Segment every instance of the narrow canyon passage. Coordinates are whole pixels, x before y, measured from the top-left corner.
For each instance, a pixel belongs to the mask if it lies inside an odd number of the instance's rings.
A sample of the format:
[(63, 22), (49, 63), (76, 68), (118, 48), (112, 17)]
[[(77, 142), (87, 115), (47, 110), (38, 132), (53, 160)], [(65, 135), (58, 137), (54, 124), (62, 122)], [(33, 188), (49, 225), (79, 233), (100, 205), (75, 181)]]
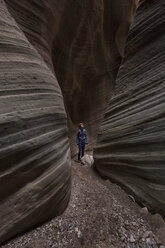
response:
[[(97, 1), (53, 0), (42, 1), (36, 0), (0, 0), (0, 38), (2, 42), (0, 48), (1, 59), (0, 64), (0, 119), (1, 129), (0, 164), (1, 168), (0, 181), (0, 244), (8, 240), (18, 234), (61, 214), (67, 207), (71, 191), (71, 170), (70, 150), (75, 151), (75, 134), (77, 127), (77, 122), (83, 121), (88, 131), (91, 148), (96, 140), (97, 130), (104, 115), (104, 110), (113, 94), (115, 77), (122, 58), (126, 36), (136, 8), (136, 0), (131, 0), (126, 4), (121, 4), (121, 1)], [(68, 121), (70, 144), (68, 137)]]
[(120, 187), (115, 184), (113, 184), (108, 180), (101, 179), (97, 174), (93, 168), (87, 165), (81, 165), (72, 160), (72, 189), (71, 198), (67, 209), (62, 215), (29, 232), (20, 236), (9, 242), (0, 248), (82, 248), (152, 248), (156, 248), (160, 247), (157, 242), (160, 244), (160, 239), (163, 241), (160, 231), (163, 232), (165, 225), (163, 221), (159, 215), (151, 216), (147, 211), (136, 204)]
[[(107, 178), (123, 187), (131, 197), (154, 213), (160, 213), (165, 219), (165, 150), (165, 84), (165, 31), (164, 0), (90, 0), (0, 0), (0, 165), (0, 245), (21, 233), (25, 234), (3, 247), (63, 247), (124, 248), (156, 248), (164, 243), (165, 227), (161, 215), (152, 216), (148, 213), (143, 216), (140, 207), (129, 199), (127, 195), (117, 186), (100, 178)], [(71, 158), (76, 152), (77, 146), (75, 139), (78, 122), (83, 122), (88, 133), (89, 143), (86, 152), (92, 151), (98, 176), (91, 167), (78, 165)], [(41, 223), (52, 221), (40, 227)], [(34, 231), (26, 233), (37, 225)], [(157, 224), (152, 223), (153, 219)]]

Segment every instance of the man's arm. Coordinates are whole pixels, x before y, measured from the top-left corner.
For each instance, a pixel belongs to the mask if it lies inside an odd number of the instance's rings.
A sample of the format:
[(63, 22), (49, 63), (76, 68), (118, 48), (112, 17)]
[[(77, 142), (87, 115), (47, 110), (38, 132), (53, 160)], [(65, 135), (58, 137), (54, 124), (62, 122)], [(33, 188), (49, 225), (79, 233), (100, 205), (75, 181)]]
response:
[(76, 137), (76, 142), (78, 146), (79, 143), (79, 130)]
[(85, 132), (85, 143), (88, 144), (88, 139), (86, 129)]

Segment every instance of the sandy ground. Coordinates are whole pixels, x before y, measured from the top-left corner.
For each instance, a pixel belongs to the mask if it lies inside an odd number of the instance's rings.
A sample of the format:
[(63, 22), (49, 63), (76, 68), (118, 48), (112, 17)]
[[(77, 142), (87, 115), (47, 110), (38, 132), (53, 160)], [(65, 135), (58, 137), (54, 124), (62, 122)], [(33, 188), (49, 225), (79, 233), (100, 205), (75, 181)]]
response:
[(161, 242), (157, 241), (156, 232), (159, 227), (152, 223), (152, 216), (135, 203), (120, 187), (112, 183), (108, 180), (101, 179), (94, 170), (93, 168), (87, 165), (82, 165), (72, 161), (72, 193), (69, 205), (64, 214), (35, 229), (12, 240), (3, 246), (2, 248), (54, 248), (82, 248), (80, 247), (89, 248), (153, 248), (162, 247)]

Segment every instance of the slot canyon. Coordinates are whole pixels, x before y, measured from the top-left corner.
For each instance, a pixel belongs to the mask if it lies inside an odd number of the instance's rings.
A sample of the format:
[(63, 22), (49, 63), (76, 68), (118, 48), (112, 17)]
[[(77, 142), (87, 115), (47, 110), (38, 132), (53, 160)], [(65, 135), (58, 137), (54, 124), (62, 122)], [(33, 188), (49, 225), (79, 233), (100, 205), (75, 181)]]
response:
[(77, 146), (75, 140), (78, 122), (83, 122), (87, 130), (89, 142), (87, 149), (94, 156), (94, 169), (100, 178), (109, 179), (114, 183), (118, 184), (142, 206), (148, 208), (151, 213), (158, 213), (165, 219), (165, 124), (165, 52), (165, 4), (163, 0), (54, 0), (0, 0), (0, 149), (0, 244), (63, 213), (68, 205), (72, 189), (71, 162), (77, 151)]

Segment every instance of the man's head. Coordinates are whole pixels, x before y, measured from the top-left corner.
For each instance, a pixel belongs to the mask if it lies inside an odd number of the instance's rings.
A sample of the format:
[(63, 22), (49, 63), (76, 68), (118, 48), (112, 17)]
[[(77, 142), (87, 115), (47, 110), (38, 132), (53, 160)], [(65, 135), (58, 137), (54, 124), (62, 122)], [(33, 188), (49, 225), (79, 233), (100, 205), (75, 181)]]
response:
[(79, 123), (78, 126), (80, 129), (83, 129), (84, 127), (83, 123)]

